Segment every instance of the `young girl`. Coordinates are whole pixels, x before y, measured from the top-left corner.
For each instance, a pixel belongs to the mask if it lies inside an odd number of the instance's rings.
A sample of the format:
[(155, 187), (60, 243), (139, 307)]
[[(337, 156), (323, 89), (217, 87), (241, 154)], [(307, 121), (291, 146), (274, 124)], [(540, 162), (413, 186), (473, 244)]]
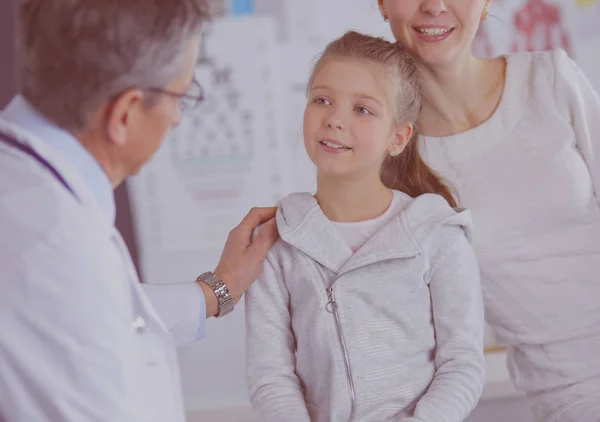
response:
[[(483, 314), (478, 267), (466, 235), (471, 221), (468, 212), (455, 212), (449, 190), (420, 160), (412, 128), (420, 109), (416, 68), (404, 50), (385, 40), (350, 32), (329, 45), (316, 64), (308, 85), (308, 98), (304, 119), (305, 148), (317, 168), (317, 191), (314, 196), (307, 193), (293, 194), (281, 201), (276, 220), (281, 237), (270, 251), (261, 276), (247, 294), (248, 380), (252, 403), (261, 422), (381, 422), (385, 421), (462, 422), (478, 402), (484, 381), (483, 336)], [(382, 181), (381, 170), (385, 161), (394, 160), (398, 166), (396, 186), (401, 185), (404, 192), (390, 190)]]

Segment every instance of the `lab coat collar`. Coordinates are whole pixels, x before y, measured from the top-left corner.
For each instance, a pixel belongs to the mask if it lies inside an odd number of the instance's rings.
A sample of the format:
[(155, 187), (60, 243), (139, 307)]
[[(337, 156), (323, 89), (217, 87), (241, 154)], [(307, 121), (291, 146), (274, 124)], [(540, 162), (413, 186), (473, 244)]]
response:
[[(89, 186), (70, 161), (59, 153), (46, 142), (23, 128), (7, 120), (0, 116), (0, 132), (13, 138), (17, 141), (32, 148), (37, 154), (48, 162), (64, 179), (75, 194), (74, 200), (78, 200), (90, 212), (97, 215), (100, 221), (105, 221), (109, 227), (114, 227), (114, 222), (110, 220), (100, 205)], [(71, 196), (73, 195), (65, 189), (66, 193)], [(51, 175), (48, 177), (55, 177)]]
[(29, 134), (26, 138), (32, 138), (27, 144), (35, 149), (38, 153), (43, 150), (50, 154), (53, 149), (56, 156), (60, 155), (64, 160), (53, 159), (48, 161), (52, 166), (60, 165), (61, 169), (55, 168), (65, 179), (70, 186), (73, 182), (63, 173), (67, 170), (61, 161), (69, 161), (70, 170), (74, 170), (85, 183), (107, 219), (114, 225), (116, 212), (113, 189), (110, 180), (100, 165), (96, 160), (73, 135), (57, 126), (42, 115), (22, 96), (16, 96), (6, 108), (2, 111), (1, 116), (8, 122), (21, 128)]

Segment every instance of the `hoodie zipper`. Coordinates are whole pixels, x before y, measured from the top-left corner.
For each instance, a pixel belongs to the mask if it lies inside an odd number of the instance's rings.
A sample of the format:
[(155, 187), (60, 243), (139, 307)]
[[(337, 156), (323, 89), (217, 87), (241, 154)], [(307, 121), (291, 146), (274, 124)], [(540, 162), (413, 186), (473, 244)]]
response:
[(341, 326), (339, 316), (337, 303), (335, 299), (333, 285), (332, 285), (326, 289), (328, 300), (326, 307), (327, 312), (331, 313), (334, 317), (335, 324), (339, 342), (343, 355), (349, 392), (351, 405), (351, 409), (348, 422), (352, 422), (354, 420), (356, 412), (356, 394), (354, 385), (352, 375), (348, 353)]

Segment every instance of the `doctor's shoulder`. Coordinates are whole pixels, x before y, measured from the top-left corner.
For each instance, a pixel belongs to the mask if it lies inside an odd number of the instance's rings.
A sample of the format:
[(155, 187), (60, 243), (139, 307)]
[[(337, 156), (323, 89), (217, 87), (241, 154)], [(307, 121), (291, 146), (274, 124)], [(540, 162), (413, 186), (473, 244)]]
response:
[(99, 233), (93, 222), (73, 196), (51, 177), (45, 174), (45, 170), (3, 151), (0, 155), (0, 231), (2, 235), (2, 245), (8, 248), (4, 253), (25, 257), (34, 250), (45, 247), (60, 250), (75, 250), (85, 247), (93, 247)]
[(32, 168), (16, 159), (7, 159), (6, 154), (0, 152), (0, 168), (3, 174), (0, 178), (0, 247), (1, 251), (0, 284), (16, 295), (29, 293), (32, 298), (39, 292), (43, 292), (44, 300), (49, 304), (53, 303), (60, 307), (64, 305), (67, 299), (83, 304), (88, 300), (83, 297), (92, 294), (99, 306), (119, 298), (120, 307), (127, 307), (127, 283), (120, 283), (126, 275), (118, 250), (113, 243), (111, 235), (104, 224), (92, 215), (60, 184), (44, 173), (44, 169)]

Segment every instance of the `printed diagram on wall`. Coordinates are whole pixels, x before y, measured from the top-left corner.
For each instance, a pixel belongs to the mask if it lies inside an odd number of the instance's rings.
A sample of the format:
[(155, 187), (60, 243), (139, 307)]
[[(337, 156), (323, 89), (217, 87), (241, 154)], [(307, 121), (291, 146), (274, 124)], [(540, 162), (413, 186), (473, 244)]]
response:
[[(575, 0), (571, 3), (556, 4), (548, 0), (503, 0), (499, 2), (491, 2), (490, 17), (480, 25), (473, 44), (473, 53), (478, 57), (494, 57), (502, 54), (529, 51), (550, 50), (558, 48), (562, 48), (572, 57), (576, 55), (573, 48), (573, 37), (578, 29), (578, 25), (574, 25), (570, 20), (573, 9), (578, 9)], [(596, 33), (600, 29), (595, 18), (594, 24)], [(577, 20), (579, 25), (581, 21), (581, 15)], [(587, 9), (586, 14), (591, 12)]]
[(562, 17), (562, 10), (558, 5), (551, 4), (544, 0), (527, 0), (519, 10), (514, 14), (514, 34), (511, 47), (511, 52), (543, 50), (549, 50), (557, 48), (563, 48), (571, 57), (573, 55), (571, 40), (565, 23)]
[[(245, 205), (248, 192), (253, 192), (249, 199), (255, 198), (258, 202), (262, 196), (253, 193), (260, 190), (267, 205), (273, 204), (283, 196), (281, 165), (278, 159), (279, 145), (276, 127), (276, 110), (272, 64), (273, 40), (263, 36), (252, 25), (252, 20), (231, 21), (224, 26), (244, 27), (255, 30), (244, 41), (233, 39), (223, 29), (223, 23), (219, 23), (216, 34), (210, 28), (203, 34), (196, 70), (196, 77), (206, 89), (206, 100), (185, 123), (175, 130), (169, 143), (169, 154), (175, 172), (194, 200), (202, 209), (202, 214), (215, 213), (211, 217), (211, 227), (227, 228), (226, 232), (233, 227), (235, 220), (222, 210), (236, 211), (256, 205), (250, 202)], [(225, 58), (221, 51), (234, 51)], [(223, 224), (214, 224), (222, 216)]]
[(219, 66), (214, 58), (207, 54), (206, 47), (210, 34), (206, 32), (203, 37), (195, 76), (210, 88), (204, 104), (196, 110), (193, 116), (188, 116), (189, 123), (174, 129), (169, 144), (170, 157), (182, 182), (190, 192), (194, 199), (200, 202), (233, 199), (238, 198), (245, 187), (245, 181), (251, 169), (254, 152), (255, 136), (253, 128), (253, 111), (240, 105), (240, 90), (234, 85), (233, 70), (230, 66)]

